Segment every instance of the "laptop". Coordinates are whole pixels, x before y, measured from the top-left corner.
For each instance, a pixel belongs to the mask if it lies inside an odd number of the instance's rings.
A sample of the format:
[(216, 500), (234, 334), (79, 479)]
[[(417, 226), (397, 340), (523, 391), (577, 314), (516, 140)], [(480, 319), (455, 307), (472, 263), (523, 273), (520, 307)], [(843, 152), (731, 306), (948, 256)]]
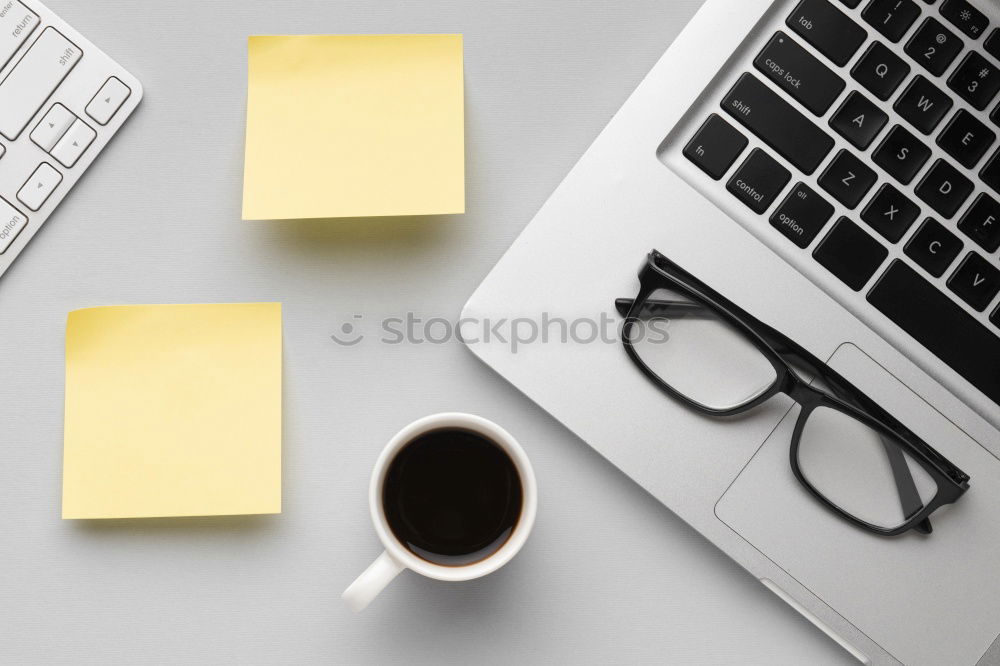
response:
[[(1000, 664), (1000, 221), (1000, 5), (978, 0), (708, 0), (466, 303), (462, 322), (530, 321), (560, 325), (528, 344), (513, 345), (508, 335), (464, 336), (471, 350), (865, 664)], [(638, 293), (637, 269), (653, 248), (758, 319), (787, 335), (860, 388), (971, 477), (965, 496), (934, 514), (933, 533), (885, 537), (861, 530), (827, 509), (799, 485), (789, 465), (789, 443), (798, 407), (780, 395), (733, 419), (697, 414), (657, 389), (629, 359), (620, 343), (595, 334), (594, 322), (616, 317), (615, 300)]]

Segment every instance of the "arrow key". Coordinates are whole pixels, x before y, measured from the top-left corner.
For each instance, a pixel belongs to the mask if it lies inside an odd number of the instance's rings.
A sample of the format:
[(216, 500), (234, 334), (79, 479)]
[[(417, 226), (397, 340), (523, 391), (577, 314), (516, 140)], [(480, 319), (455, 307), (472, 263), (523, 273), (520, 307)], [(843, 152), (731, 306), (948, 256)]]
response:
[(111, 77), (104, 84), (86, 108), (86, 114), (102, 125), (107, 124), (131, 95), (131, 90), (122, 81), (115, 77)]
[(76, 121), (51, 152), (52, 156), (66, 167), (72, 167), (96, 138), (96, 132), (80, 119)]
[(31, 140), (43, 150), (49, 152), (72, 125), (77, 117), (61, 104), (55, 104), (48, 112), (30, 134)]
[(970, 252), (948, 281), (948, 287), (973, 308), (981, 313), (1000, 290), (1000, 272), (985, 259), (976, 252)]
[(53, 167), (47, 163), (42, 163), (25, 183), (17, 194), (17, 199), (31, 210), (36, 212), (40, 209), (62, 181), (63, 176)]

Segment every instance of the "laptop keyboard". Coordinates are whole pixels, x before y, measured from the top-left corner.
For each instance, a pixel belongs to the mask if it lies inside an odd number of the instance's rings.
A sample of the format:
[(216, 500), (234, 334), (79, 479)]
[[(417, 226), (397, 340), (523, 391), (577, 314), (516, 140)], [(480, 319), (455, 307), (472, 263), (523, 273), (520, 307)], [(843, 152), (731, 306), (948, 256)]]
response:
[(1000, 405), (1000, 177), (1000, 27), (967, 0), (803, 0), (788, 5), (782, 28), (774, 32), (693, 135), (684, 138), (683, 155), (715, 181), (726, 179), (726, 190), (785, 239), (855, 293)]

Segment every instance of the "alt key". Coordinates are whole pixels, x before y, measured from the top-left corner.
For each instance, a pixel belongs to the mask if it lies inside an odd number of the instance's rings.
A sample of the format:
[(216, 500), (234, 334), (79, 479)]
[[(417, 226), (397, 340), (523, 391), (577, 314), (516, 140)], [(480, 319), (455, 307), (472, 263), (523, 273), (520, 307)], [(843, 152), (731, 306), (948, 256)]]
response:
[(834, 212), (834, 207), (806, 185), (800, 181), (770, 217), (770, 223), (800, 248), (806, 248), (831, 218)]

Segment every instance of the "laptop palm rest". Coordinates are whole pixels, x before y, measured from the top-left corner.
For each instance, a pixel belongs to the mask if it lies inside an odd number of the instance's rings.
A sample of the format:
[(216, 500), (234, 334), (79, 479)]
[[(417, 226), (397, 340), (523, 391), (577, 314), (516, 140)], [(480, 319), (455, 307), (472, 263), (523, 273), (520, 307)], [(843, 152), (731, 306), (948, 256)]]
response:
[(1000, 616), (1000, 461), (855, 346), (844, 343), (832, 357), (829, 364), (881, 401), (889, 410), (971, 476), (970, 489), (956, 504), (941, 509), (931, 518), (935, 531), (927, 537), (913, 532), (898, 538), (882, 538), (855, 528), (825, 509), (798, 484), (789, 465), (789, 442), (799, 408), (792, 407), (716, 505), (716, 516), (753, 546), (899, 660), (907, 664), (975, 664), (995, 639)]

